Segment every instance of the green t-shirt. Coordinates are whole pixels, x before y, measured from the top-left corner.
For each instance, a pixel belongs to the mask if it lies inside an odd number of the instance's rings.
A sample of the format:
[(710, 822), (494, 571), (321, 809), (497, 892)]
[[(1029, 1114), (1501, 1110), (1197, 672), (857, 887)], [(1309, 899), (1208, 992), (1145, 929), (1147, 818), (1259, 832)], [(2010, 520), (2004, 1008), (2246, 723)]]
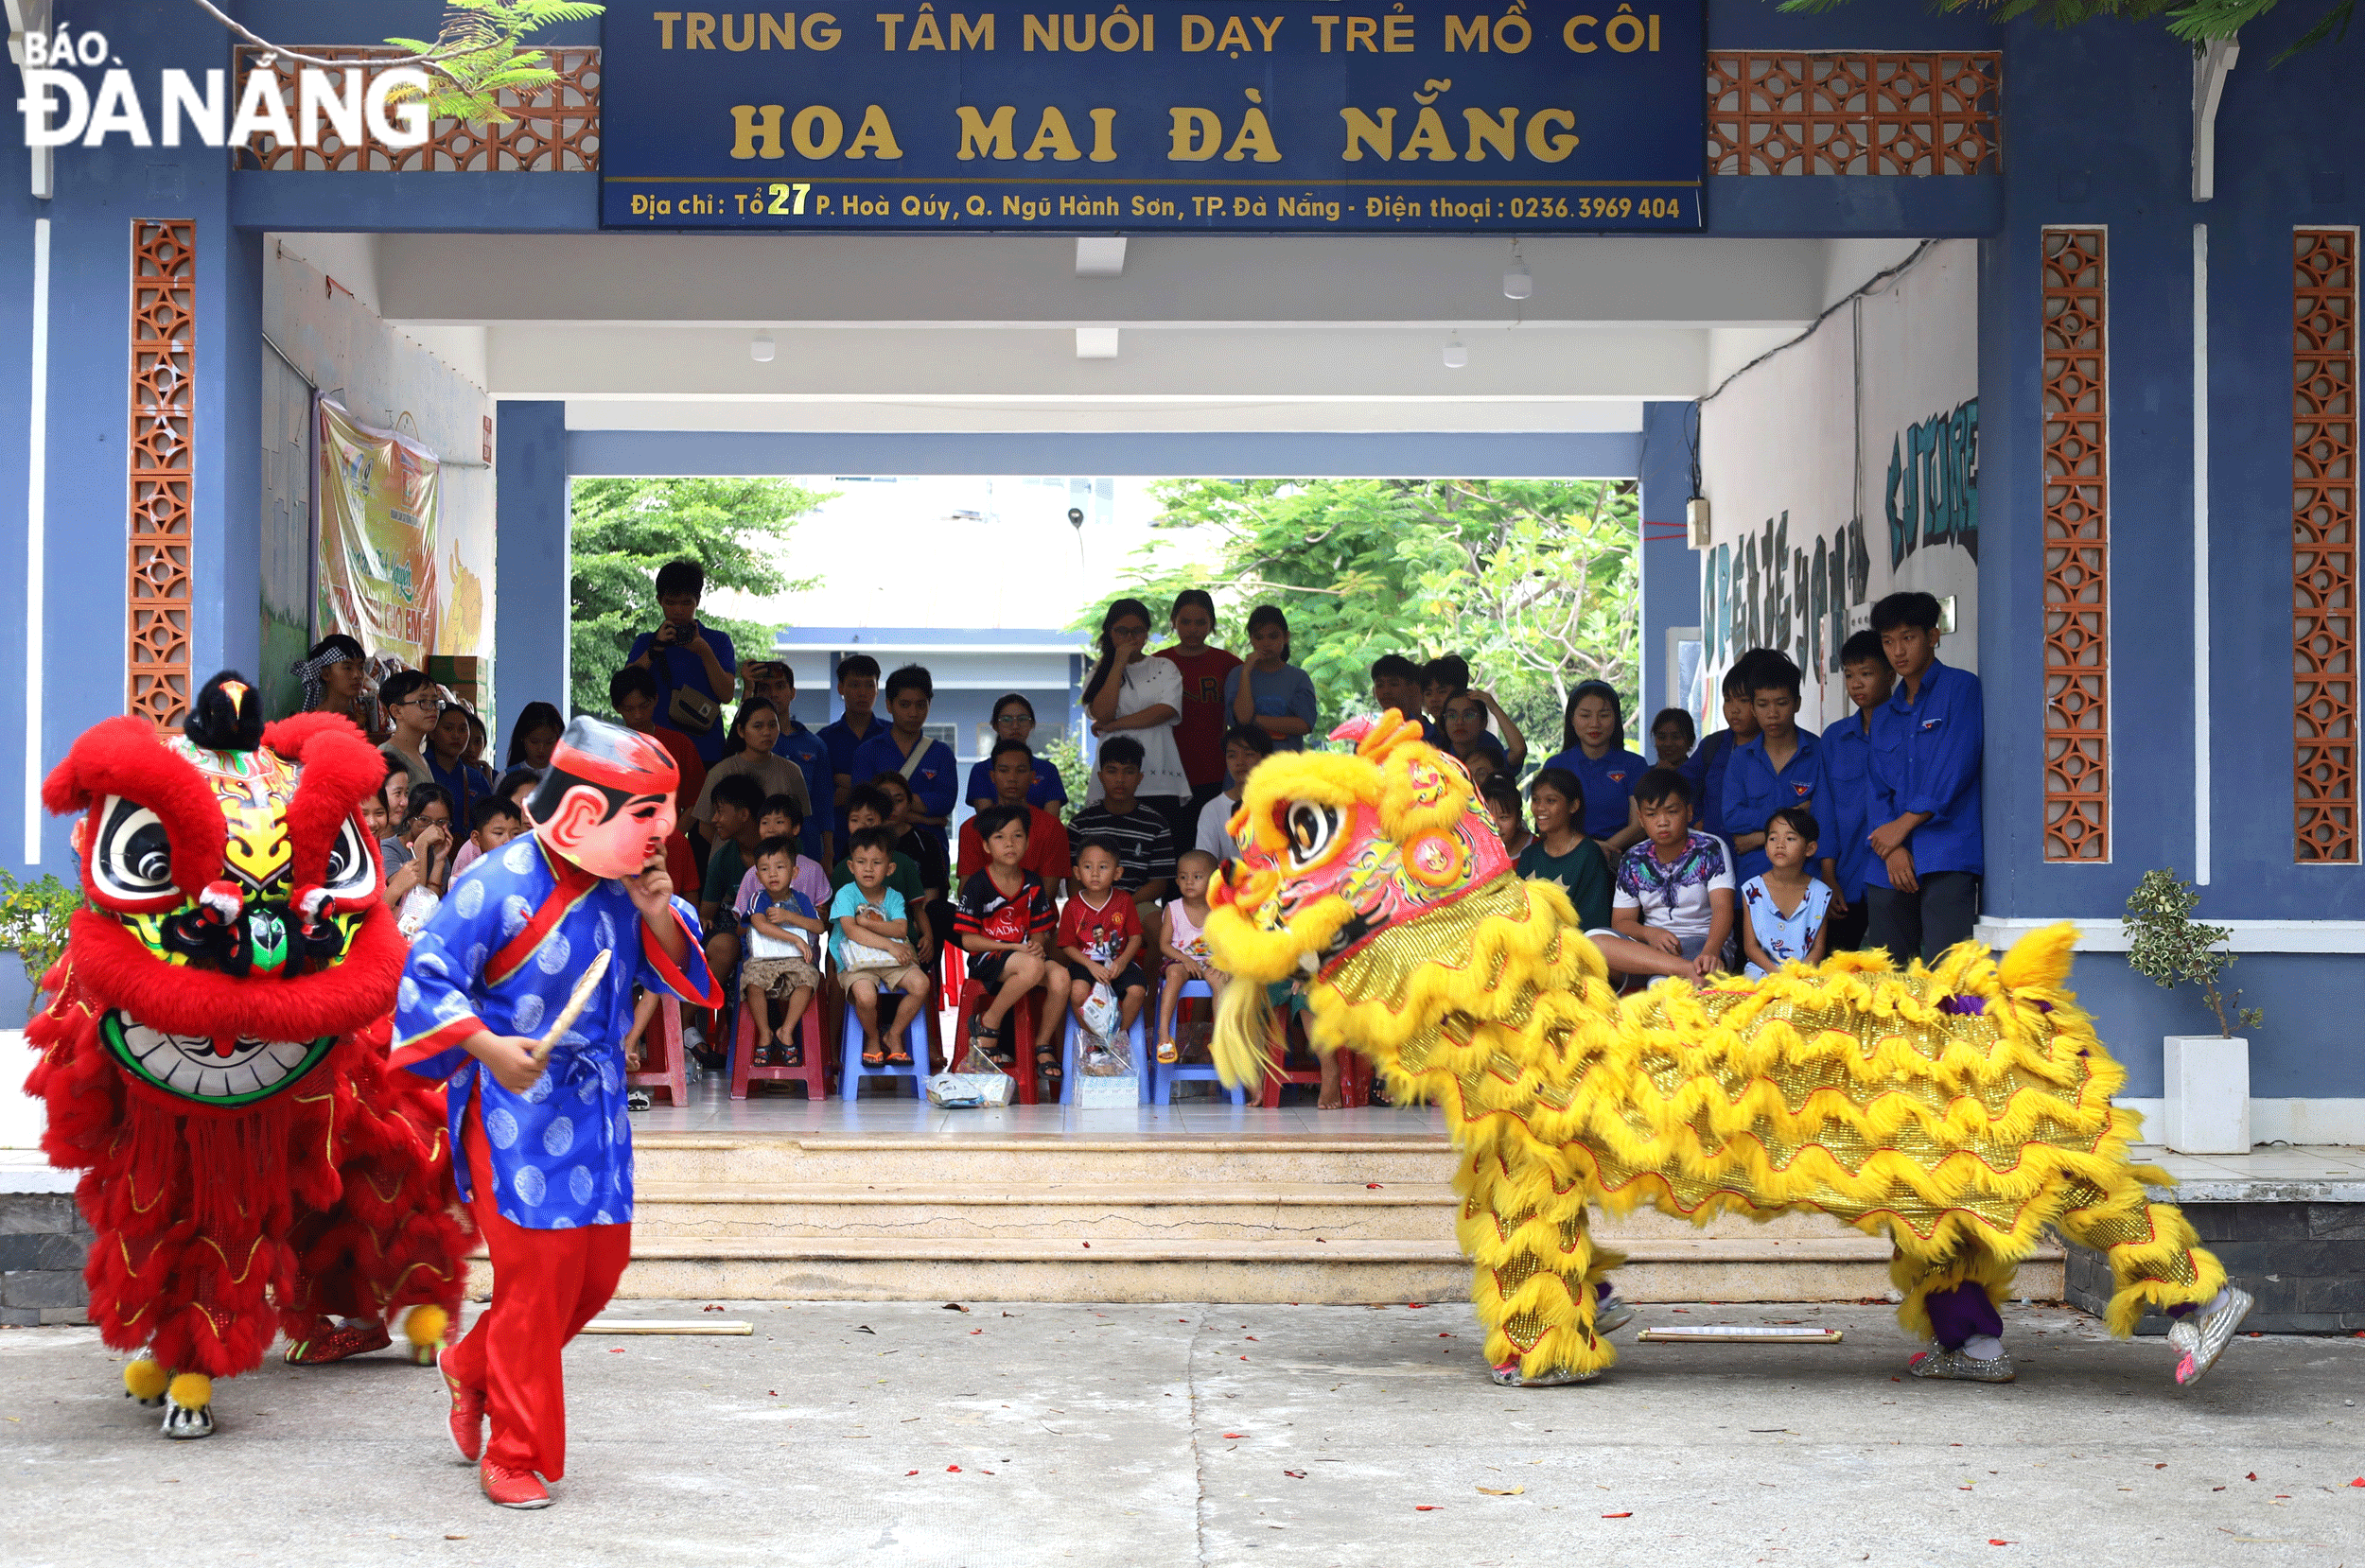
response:
[(725, 839), (712, 848), (704, 876), (701, 893), (701, 902), (711, 904), (721, 911), (734, 910), (738, 892), (747, 867), (740, 845), (736, 839)]
[[(922, 891), (920, 869), (916, 861), (901, 851), (893, 851), (893, 866), (887, 885), (902, 896), (907, 902), (917, 903)], [(842, 859), (830, 875), (833, 894), (853, 880), (850, 859)]]
[(1612, 882), (1607, 863), (1597, 842), (1582, 835), (1568, 853), (1556, 857), (1547, 853), (1542, 838), (1534, 838), (1518, 857), (1515, 869), (1523, 877), (1552, 880), (1560, 885), (1573, 905), (1582, 930), (1591, 931), (1611, 926)]

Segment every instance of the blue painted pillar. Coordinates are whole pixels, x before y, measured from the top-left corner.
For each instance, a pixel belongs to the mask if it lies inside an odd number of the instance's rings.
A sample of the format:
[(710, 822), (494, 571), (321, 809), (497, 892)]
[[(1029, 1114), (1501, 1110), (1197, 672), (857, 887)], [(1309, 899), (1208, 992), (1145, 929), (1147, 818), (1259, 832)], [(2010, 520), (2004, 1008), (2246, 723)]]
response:
[(196, 348), (200, 358), (192, 523), (191, 692), (220, 670), (233, 669), (259, 681), (261, 650), (261, 361), (263, 234), (200, 218)]
[(1700, 619), (1699, 555), (1688, 547), (1685, 535), (1686, 507), (1692, 495), (1692, 452), (1698, 430), (1698, 405), (1686, 400), (1644, 403), (1639, 468), (1640, 514), (1640, 645), (1638, 696), (1633, 728), (1640, 740), (1642, 754), (1650, 757), (1648, 727), (1653, 714), (1668, 705), (1667, 630), (1673, 627), (1696, 626)]
[(527, 703), (548, 700), (570, 714), (569, 487), (567, 469), (565, 403), (557, 401), (501, 400), (497, 404), (495, 695), (501, 736)]

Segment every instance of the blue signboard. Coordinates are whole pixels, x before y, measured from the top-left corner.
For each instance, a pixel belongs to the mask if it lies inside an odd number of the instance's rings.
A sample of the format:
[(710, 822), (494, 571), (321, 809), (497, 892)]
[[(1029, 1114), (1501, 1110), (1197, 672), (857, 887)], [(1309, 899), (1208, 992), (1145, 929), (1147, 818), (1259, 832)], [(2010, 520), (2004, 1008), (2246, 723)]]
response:
[(1446, 9), (1458, 0), (1368, 0), (1367, 9), (1154, 0), (1071, 13), (959, 9), (983, 0), (883, 0), (898, 9), (727, 12), (610, 7), (604, 23), (602, 109), (603, 223), (613, 228), (1141, 233), (1168, 230), (1535, 233), (1700, 228), (1705, 130), (1702, 0), (1515, 0), (1494, 11)]

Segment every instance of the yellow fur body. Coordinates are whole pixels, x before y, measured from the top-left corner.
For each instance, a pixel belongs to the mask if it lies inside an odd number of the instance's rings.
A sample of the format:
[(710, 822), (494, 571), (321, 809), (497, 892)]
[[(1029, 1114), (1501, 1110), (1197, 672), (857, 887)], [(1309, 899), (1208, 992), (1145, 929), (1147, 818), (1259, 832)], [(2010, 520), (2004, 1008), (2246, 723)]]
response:
[[(1227, 899), (1205, 928), (1218, 965), (1244, 980), (1302, 978), (1316, 1046), (1358, 1050), (1386, 1072), (1397, 1103), (1438, 1102), (1459, 1151), (1460, 1242), (1476, 1263), (1474, 1293), (1493, 1365), (1517, 1362), (1524, 1377), (1607, 1367), (1615, 1351), (1592, 1332), (1596, 1282), (1621, 1261), (1588, 1236), (1587, 1203), (1621, 1213), (1645, 1205), (1701, 1223), (1726, 1211), (1759, 1218), (1808, 1209), (1893, 1240), (1902, 1322), (1925, 1336), (1930, 1291), (1975, 1281), (1998, 1299), (2049, 1226), (2108, 1254), (2115, 1275), (2110, 1327), (2128, 1334), (2146, 1306), (2208, 1301), (2225, 1277), (2175, 1206), (2147, 1201), (2143, 1183), (2166, 1177), (2127, 1162), (2138, 1118), (2110, 1103), (2124, 1078), (2064, 984), (2074, 928), (2032, 934), (1998, 963), (1975, 944), (1898, 971), (1877, 954), (1848, 954), (1751, 982), (1721, 977), (1699, 987), (1671, 979), (1620, 1000), (1559, 887), (1504, 872), (1410, 917), (1393, 920), (1305, 979), (1305, 955), (1323, 952), (1345, 916), (1335, 899), (1277, 920)], [(1250, 1080), (1265, 1068), (1264, 987), (1251, 983), (1227, 988), (1216, 1054), (1228, 1078)], [(1292, 758), (1273, 758), (1253, 775), (1242, 816), (1253, 837), (1290, 797)], [(1336, 793), (1334, 755), (1319, 787)], [(1383, 753), (1416, 749), (1398, 738)]]

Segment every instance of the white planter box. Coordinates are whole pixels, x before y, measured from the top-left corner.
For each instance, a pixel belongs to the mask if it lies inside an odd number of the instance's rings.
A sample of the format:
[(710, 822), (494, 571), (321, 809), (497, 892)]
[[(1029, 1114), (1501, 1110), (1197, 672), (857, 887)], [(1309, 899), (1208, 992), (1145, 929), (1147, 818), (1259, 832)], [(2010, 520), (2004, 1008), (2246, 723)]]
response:
[(2249, 1041), (2244, 1037), (2166, 1037), (2164, 1040), (2164, 1137), (2168, 1148), (2187, 1154), (2247, 1154), (2251, 1152)]

